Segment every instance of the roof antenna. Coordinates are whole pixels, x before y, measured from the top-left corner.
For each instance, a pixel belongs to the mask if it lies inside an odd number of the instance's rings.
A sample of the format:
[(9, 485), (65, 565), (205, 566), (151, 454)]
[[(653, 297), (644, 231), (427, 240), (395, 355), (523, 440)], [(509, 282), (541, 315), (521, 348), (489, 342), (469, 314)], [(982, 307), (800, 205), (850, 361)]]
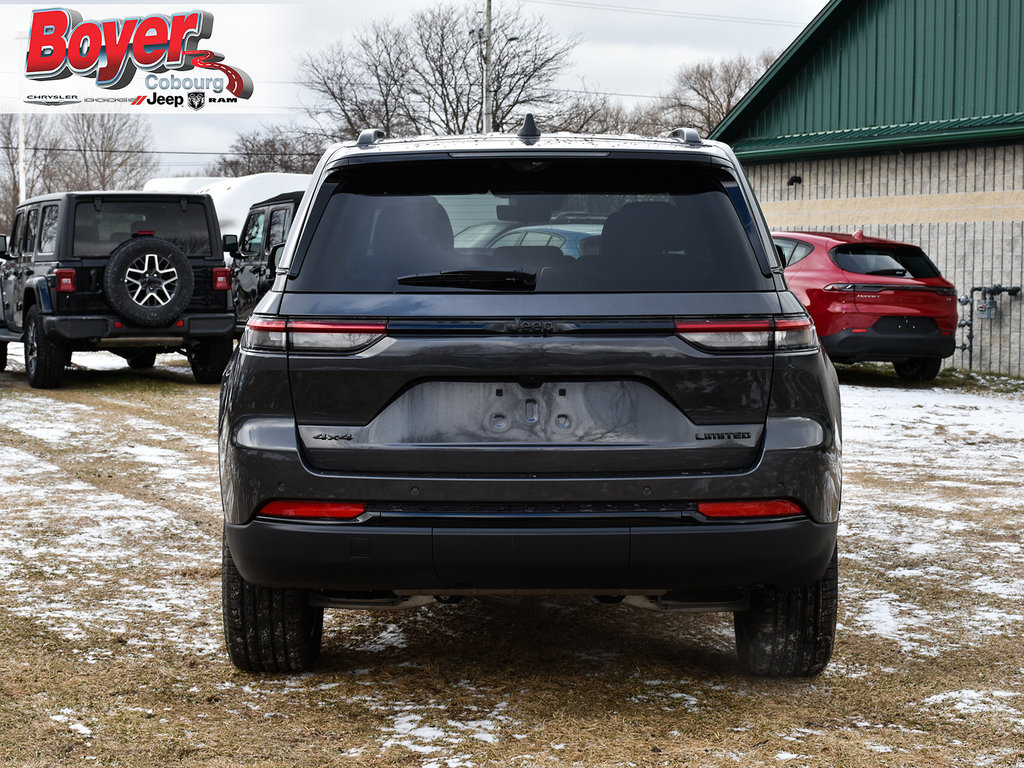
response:
[(522, 126), (517, 134), (524, 144), (531, 145), (539, 141), (541, 134), (536, 124), (532, 113), (527, 113)]

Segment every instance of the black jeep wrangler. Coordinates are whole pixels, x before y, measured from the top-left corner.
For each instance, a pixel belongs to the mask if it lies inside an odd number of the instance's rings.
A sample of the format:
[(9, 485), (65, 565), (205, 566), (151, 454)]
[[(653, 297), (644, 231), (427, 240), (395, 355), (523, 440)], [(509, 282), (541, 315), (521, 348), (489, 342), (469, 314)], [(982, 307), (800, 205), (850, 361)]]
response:
[(106, 349), (125, 358), (131, 368), (151, 368), (157, 353), (179, 351), (187, 356), (198, 383), (217, 383), (232, 351), (234, 323), (230, 270), (225, 266), (222, 251), (235, 249), (235, 237), (221, 239), (213, 202), (209, 196), (134, 192), (79, 192), (47, 195), (25, 201), (18, 207), (10, 243), (0, 234), (0, 288), (2, 292), (2, 316), (0, 320), (0, 359), (5, 367), (8, 342), (24, 342), (27, 377), (33, 388), (58, 388), (74, 351)]

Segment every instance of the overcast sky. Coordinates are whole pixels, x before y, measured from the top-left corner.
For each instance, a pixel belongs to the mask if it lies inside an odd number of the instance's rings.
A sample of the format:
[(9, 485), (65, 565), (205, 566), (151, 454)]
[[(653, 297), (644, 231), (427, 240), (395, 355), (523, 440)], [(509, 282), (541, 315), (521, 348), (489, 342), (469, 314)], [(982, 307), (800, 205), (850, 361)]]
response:
[[(191, 1), (186, 3), (73, 3), (3, 4), (0, 8), (0, 29), (9, 29), (13, 44), (0, 44), (0, 110), (23, 110), (23, 96), (42, 90), (49, 93), (68, 91), (78, 95), (149, 95), (143, 84), (144, 72), (137, 73), (131, 86), (118, 92), (102, 91), (82, 77), (41, 84), (24, 78), (27, 33), (34, 9), (64, 7), (77, 11), (87, 20), (133, 17), (201, 9), (214, 13), (212, 36), (201, 44), (223, 54), (225, 63), (247, 71), (254, 83), (253, 97), (246, 102), (196, 112), (186, 109), (148, 107), (159, 151), (226, 151), (237, 132), (271, 122), (285, 122), (308, 98), (296, 83), (302, 76), (296, 60), (300, 54), (312, 53), (380, 18), (404, 19), (416, 6), (425, 6), (434, 0), (307, 0), (288, 4)], [(755, 0), (561, 0), (521, 0), (527, 13), (542, 16), (557, 35), (580, 37), (569, 73), (560, 87), (574, 89), (585, 83), (588, 88), (615, 94), (627, 105), (666, 91), (676, 70), (685, 63), (772, 48), (783, 51), (825, 5), (827, 0), (789, 0), (773, 4)], [(200, 171), (211, 158), (195, 156), (164, 155), (164, 172), (168, 175)], [(492, 0), (496, 10), (513, 0)]]

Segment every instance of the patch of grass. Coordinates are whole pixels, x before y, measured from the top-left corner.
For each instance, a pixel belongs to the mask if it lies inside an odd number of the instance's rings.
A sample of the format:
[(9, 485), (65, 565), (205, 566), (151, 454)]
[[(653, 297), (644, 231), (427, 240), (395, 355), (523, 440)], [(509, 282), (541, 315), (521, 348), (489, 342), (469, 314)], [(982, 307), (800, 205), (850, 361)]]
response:
[(904, 381), (897, 376), (891, 364), (876, 362), (867, 362), (854, 364), (839, 364), (835, 366), (841, 384), (861, 386), (897, 388), (904, 389), (932, 389), (936, 388), (982, 394), (1024, 394), (1024, 378), (994, 374), (973, 372), (958, 368), (944, 368), (933, 381), (916, 383)]
[[(948, 476), (923, 456), (900, 461), (897, 474), (879, 473), (871, 462), (856, 463), (847, 473), (847, 500), (859, 500), (858, 513), (847, 513), (841, 551), (840, 625), (833, 663), (819, 679), (765, 680), (742, 674), (735, 656), (729, 614), (662, 614), (580, 600), (467, 601), (402, 613), (328, 611), (322, 664), (310, 675), (249, 675), (233, 669), (222, 648), (187, 643), (191, 637), (220, 639), (218, 568), (220, 518), (216, 498), (216, 454), (188, 448), (215, 438), (213, 386), (196, 388), (185, 367), (178, 377), (123, 372), (80, 372), (90, 384), (42, 393), (28, 389), (23, 375), (11, 377), (17, 398), (35, 398), (39, 420), (62, 414), (61, 403), (85, 404), (90, 409), (66, 409), (98, 444), (57, 443), (0, 425), (0, 443), (46, 459), (77, 484), (67, 501), (113, 496), (172, 509), (182, 522), (157, 541), (139, 534), (125, 554), (89, 559), (76, 552), (27, 552), (75, 534), (78, 518), (48, 502), (20, 496), (12, 474), (4, 519), (7, 537), (25, 544), (0, 552), (0, 570), (13, 569), (0, 583), (0, 765), (22, 768), (94, 764), (127, 768), (191, 768), (469, 765), (692, 766), (1016, 766), (1023, 760), (1024, 680), (1019, 649), (1024, 603), (1012, 594), (972, 592), (971, 583), (984, 575), (1011, 586), (1024, 575), (1018, 554), (1020, 506), (971, 503), (990, 488), (965, 475), (963, 487), (929, 489)], [(162, 467), (140, 461), (127, 446), (172, 448), (191, 463), (189, 479), (208, 478), (199, 489), (154, 475)], [(944, 371), (934, 386), (961, 391), (994, 391), (1016, 397), (1024, 388), (1020, 380)], [(843, 366), (843, 382), (904, 388), (889, 366)], [(33, 597), (50, 610), (81, 613), (83, 634), (66, 638), (55, 621), (20, 611)], [(885, 636), (865, 613), (875, 598), (892, 603), (896, 628), (912, 645)], [(128, 594), (139, 598), (130, 622), (87, 620)], [(987, 705), (967, 712), (954, 694), (965, 691)], [(965, 450), (957, 432), (937, 425), (936, 437)], [(989, 615), (1008, 628), (1002, 633), (978, 631)], [(174, 596), (192, 595), (197, 611), (175, 609)], [(946, 507), (930, 509), (926, 495), (940, 495)], [(944, 530), (949, 519), (971, 523), (963, 529)], [(907, 545), (921, 542), (935, 546), (917, 553)], [(1019, 482), (1018, 472), (1005, 472), (1005, 483)], [(928, 577), (897, 573), (921, 569)]]
[(941, 371), (936, 379), (936, 383), (944, 388), (982, 394), (1011, 394), (1015, 395), (1024, 394), (1024, 378), (1015, 377), (993, 374), (979, 373), (957, 368), (946, 368)]

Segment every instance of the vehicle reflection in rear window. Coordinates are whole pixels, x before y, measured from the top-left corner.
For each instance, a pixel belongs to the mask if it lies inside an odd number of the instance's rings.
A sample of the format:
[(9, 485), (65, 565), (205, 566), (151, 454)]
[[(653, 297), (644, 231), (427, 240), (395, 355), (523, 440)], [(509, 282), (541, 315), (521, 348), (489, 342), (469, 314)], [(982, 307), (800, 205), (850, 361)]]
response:
[(347, 168), (334, 176), (335, 185), (307, 249), (318, 256), (305, 261), (299, 253), (296, 277), (287, 290), (385, 293), (409, 291), (528, 290), (539, 292), (661, 292), (763, 290), (769, 287), (727, 188), (736, 182), (725, 173), (692, 164), (570, 159), (537, 160), (448, 160), (403, 164), (397, 171), (382, 163)]

